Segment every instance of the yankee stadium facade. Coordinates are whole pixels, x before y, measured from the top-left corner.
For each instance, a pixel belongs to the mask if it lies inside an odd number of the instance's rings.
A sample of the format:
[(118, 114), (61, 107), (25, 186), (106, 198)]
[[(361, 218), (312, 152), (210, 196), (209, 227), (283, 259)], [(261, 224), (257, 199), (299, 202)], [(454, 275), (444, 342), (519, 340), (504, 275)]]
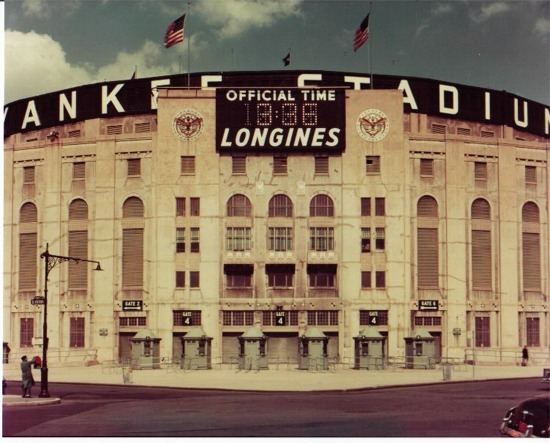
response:
[[(212, 359), (227, 363), (239, 355), (239, 337), (254, 326), (267, 337), (265, 353), (270, 361), (295, 361), (299, 351), (299, 338), (314, 327), (328, 337), (328, 358), (351, 363), (356, 355), (355, 339), (367, 329), (384, 336), (384, 356), (399, 358), (406, 354), (406, 339), (423, 331), (435, 339), (435, 358), (516, 363), (525, 344), (534, 359), (548, 359), (550, 342), (549, 293), (549, 197), (550, 107), (509, 93), (427, 79), (322, 71), (196, 73), (86, 85), (8, 103), (4, 109), (4, 343), (15, 355), (40, 353), (42, 341), (44, 285), (48, 274), (47, 314), (50, 364), (88, 360), (101, 361), (131, 357), (132, 338), (141, 331), (158, 340), (161, 359), (179, 359), (183, 353), (182, 337), (198, 327), (211, 339)], [(50, 254), (83, 259), (57, 263), (45, 273), (42, 254), (47, 248)], [(101, 263), (100, 273), (86, 260)]]

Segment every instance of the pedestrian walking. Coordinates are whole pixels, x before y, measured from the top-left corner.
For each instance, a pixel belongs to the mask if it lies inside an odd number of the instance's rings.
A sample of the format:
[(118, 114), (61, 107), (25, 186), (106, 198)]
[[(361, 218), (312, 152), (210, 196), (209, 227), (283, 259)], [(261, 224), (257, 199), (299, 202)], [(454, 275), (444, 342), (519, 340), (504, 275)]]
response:
[(21, 357), (22, 386), (23, 392), (22, 398), (31, 398), (31, 391), (32, 387), (35, 383), (32, 372), (32, 366), (35, 362), (35, 357), (28, 362), (26, 354)]
[(522, 366), (527, 366), (529, 358), (529, 355), (528, 350), (526, 345), (525, 344), (522, 350)]

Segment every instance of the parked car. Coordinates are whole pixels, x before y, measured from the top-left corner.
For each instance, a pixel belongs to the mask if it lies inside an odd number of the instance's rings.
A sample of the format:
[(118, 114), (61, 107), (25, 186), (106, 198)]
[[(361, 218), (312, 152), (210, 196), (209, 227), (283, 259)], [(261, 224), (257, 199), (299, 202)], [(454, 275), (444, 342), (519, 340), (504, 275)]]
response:
[(500, 427), (501, 434), (507, 435), (513, 437), (550, 437), (550, 394), (546, 394), (527, 399), (515, 407), (509, 409), (502, 420)]

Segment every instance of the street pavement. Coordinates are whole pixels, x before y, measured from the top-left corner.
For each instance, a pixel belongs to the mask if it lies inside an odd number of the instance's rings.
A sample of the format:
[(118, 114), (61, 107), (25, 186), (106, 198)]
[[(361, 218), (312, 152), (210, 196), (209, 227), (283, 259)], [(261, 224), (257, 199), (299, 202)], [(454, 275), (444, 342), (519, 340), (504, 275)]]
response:
[[(517, 366), (455, 365), (450, 368), (438, 367), (434, 369), (411, 369), (397, 368), (381, 370), (356, 370), (343, 366), (324, 371), (309, 371), (283, 366), (257, 371), (249, 371), (226, 367), (204, 370), (184, 370), (172, 365), (154, 369), (131, 370), (127, 368), (110, 368), (94, 365), (95, 366), (57, 367), (49, 368), (49, 382), (116, 385), (184, 388), (189, 389), (205, 389), (263, 391), (338, 391), (370, 389), (395, 386), (522, 378), (540, 378), (542, 383), (543, 366)], [(40, 370), (32, 370), (36, 381), (31, 398), (21, 398), (21, 377), (20, 368), (4, 364), (3, 375), (7, 381), (6, 393), (3, 397), (3, 407), (53, 404), (61, 401), (50, 388), (50, 398), (39, 398), (40, 389)]]

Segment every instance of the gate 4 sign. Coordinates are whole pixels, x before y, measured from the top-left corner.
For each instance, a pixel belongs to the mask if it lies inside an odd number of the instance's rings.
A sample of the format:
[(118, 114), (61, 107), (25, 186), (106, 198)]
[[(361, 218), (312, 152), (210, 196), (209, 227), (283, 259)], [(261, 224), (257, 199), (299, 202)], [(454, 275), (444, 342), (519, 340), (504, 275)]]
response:
[(190, 311), (183, 311), (182, 313), (183, 321), (183, 325), (186, 326), (191, 326), (193, 325), (192, 316), (192, 312)]
[(280, 311), (276, 312), (275, 311), (276, 325), (279, 326), (285, 326), (286, 324), (286, 312)]
[(379, 311), (369, 311), (368, 316), (368, 321), (369, 325), (378, 325), (379, 323)]

